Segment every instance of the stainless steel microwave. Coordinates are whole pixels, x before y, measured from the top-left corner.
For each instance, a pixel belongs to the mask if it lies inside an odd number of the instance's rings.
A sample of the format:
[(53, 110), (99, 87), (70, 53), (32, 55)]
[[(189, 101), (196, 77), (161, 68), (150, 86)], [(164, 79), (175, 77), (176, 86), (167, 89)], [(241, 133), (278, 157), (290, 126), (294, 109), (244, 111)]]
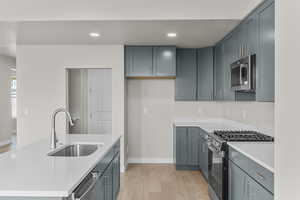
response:
[(253, 92), (255, 91), (256, 83), (256, 55), (254, 54), (255, 55), (250, 55), (239, 60), (231, 64), (231, 86), (232, 90), (237, 91)]

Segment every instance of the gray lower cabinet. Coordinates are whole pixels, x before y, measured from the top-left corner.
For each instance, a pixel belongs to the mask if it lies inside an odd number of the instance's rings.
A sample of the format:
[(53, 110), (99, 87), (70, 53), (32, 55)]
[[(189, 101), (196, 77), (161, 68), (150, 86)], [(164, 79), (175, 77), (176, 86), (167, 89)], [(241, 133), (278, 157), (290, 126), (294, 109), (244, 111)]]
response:
[(199, 156), (198, 154), (199, 167), (202, 173), (206, 180), (208, 180), (208, 152), (207, 137), (207, 133), (201, 129), (200, 129), (199, 146)]
[(113, 162), (113, 199), (116, 200), (119, 192), (120, 190), (120, 154), (118, 153), (115, 158)]
[(257, 59), (258, 64), (257, 71), (257, 80), (256, 101), (274, 101), (275, 81), (275, 39), (274, 35), (275, 27), (275, 13), (274, 2), (267, 6), (258, 13), (259, 31), (259, 49)]
[(155, 46), (157, 47), (153, 47), (153, 62), (154, 66), (153, 70), (154, 72), (154, 76), (161, 77), (159, 76), (167, 77), (165, 76), (175, 77), (176, 75), (176, 47), (174, 46)]
[(198, 141), (199, 135), (199, 129), (195, 127), (176, 127), (175, 130), (174, 135), (175, 139), (174, 141), (175, 161), (176, 169), (181, 170), (197, 170), (199, 169), (198, 160), (198, 152), (199, 144), (198, 146), (199, 139)]
[(196, 49), (177, 49), (176, 56), (177, 57), (176, 62), (176, 71), (175, 92), (175, 100), (178, 101), (196, 101), (197, 99), (197, 53)]
[(96, 192), (97, 190), (97, 200), (116, 200), (120, 189), (120, 159), (119, 148), (120, 146), (119, 141), (105, 156), (99, 163), (94, 170), (95, 171), (102, 174), (98, 181), (96, 187), (97, 187)]
[(208, 47), (206, 48), (202, 48), (197, 50), (197, 100), (200, 101), (212, 101), (213, 99), (213, 49), (212, 47)]
[(229, 200), (273, 200), (274, 198), (272, 194), (262, 186), (255, 181), (254, 179), (249, 176), (241, 169), (231, 161), (229, 161)]

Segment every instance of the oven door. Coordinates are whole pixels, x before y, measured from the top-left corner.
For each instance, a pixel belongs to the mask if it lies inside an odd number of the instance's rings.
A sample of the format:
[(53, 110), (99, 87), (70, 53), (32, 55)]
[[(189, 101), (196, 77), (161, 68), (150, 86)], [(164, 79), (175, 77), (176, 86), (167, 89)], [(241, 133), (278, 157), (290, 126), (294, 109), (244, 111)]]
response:
[(224, 152), (222, 151), (217, 150), (213, 145), (209, 144), (208, 148), (209, 148), (209, 174), (209, 184), (211, 188), (215, 194), (212, 194), (212, 196), (216, 196), (220, 199), (218, 200), (225, 200), (226, 195), (225, 197), (224, 185), (223, 185), (225, 180), (224, 163), (225, 163)]

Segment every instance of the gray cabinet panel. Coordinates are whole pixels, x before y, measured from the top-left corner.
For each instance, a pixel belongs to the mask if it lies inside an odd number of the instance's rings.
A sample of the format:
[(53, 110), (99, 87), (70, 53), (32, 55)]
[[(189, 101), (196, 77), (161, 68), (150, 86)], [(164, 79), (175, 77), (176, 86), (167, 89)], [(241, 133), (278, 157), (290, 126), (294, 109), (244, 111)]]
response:
[(198, 161), (198, 156), (199, 140), (199, 128), (188, 128), (188, 165), (197, 168), (199, 162)]
[(208, 133), (203, 133), (203, 130), (200, 129), (201, 135), (201, 137), (199, 137), (199, 159), (199, 167), (203, 175), (207, 180), (208, 178), (208, 149), (207, 142), (205, 138), (205, 135)]
[(197, 99), (196, 95), (197, 93), (197, 63), (196, 50), (194, 49), (177, 49), (176, 56), (177, 57), (176, 64), (176, 71), (175, 92), (175, 100), (180, 101), (193, 101)]
[(258, 14), (259, 26), (259, 53), (258, 57), (257, 78), (257, 93), (256, 95), (257, 101), (274, 101), (275, 81), (275, 37), (274, 39), (275, 24), (274, 3), (273, 3), (267, 7)]
[(176, 166), (183, 166), (187, 165), (188, 161), (188, 145), (187, 132), (187, 128), (183, 127), (178, 127), (177, 126), (175, 135), (176, 141), (175, 145), (176, 151), (176, 158), (175, 163), (176, 161)]
[(197, 92), (197, 100), (205, 101), (209, 101), (213, 100), (213, 48), (211, 47), (206, 47), (208, 48), (204, 48), (198, 49), (197, 54), (198, 75)]
[(247, 184), (246, 182), (247, 190), (247, 200), (272, 200), (274, 199), (273, 195), (256, 182), (255, 180), (248, 176), (247, 179)]
[(214, 99), (219, 101), (224, 99), (224, 81), (223, 62), (223, 44), (221, 43), (216, 46), (214, 52), (215, 56), (214, 75)]
[(153, 53), (154, 71), (154, 76), (176, 76), (176, 47), (172, 46), (161, 46), (157, 47), (153, 47)]
[(119, 192), (120, 190), (120, 154), (118, 153), (114, 159), (113, 164), (113, 200), (116, 200)]
[(181, 169), (186, 170), (198, 170), (199, 168), (199, 163), (198, 158), (199, 154), (198, 150), (199, 146), (199, 128), (193, 127), (176, 127), (175, 136), (175, 142), (174, 146), (175, 152), (175, 159), (176, 169), (179, 170)]
[(246, 34), (247, 37), (246, 40), (247, 55), (250, 55), (257, 54), (258, 48), (258, 21), (257, 16), (258, 15), (254, 14), (250, 16), (249, 16), (245, 22), (247, 31)]
[(235, 38), (231, 35), (224, 41), (223, 65), (223, 69), (224, 83), (223, 89), (224, 91), (223, 96), (223, 100), (230, 101), (234, 101), (235, 99), (235, 93), (231, 88), (231, 63), (235, 62), (234, 61), (234, 56), (236, 44), (236, 42)]
[(127, 46), (125, 49), (125, 57), (126, 75), (127, 77), (142, 76), (152, 76), (153, 74), (153, 48), (150, 46)]
[(228, 174), (229, 182), (228, 188), (229, 196), (229, 200), (247, 200), (246, 193), (246, 184), (247, 176), (240, 168), (236, 166), (233, 162), (229, 161), (229, 176)]

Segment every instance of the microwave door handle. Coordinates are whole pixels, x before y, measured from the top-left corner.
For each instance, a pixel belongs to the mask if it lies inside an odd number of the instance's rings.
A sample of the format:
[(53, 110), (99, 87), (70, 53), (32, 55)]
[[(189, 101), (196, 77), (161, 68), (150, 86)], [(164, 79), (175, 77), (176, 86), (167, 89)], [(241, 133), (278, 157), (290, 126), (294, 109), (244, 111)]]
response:
[(242, 75), (243, 65), (241, 63), (240, 68), (240, 73), (239, 77), (240, 81), (240, 86), (242, 86)]

